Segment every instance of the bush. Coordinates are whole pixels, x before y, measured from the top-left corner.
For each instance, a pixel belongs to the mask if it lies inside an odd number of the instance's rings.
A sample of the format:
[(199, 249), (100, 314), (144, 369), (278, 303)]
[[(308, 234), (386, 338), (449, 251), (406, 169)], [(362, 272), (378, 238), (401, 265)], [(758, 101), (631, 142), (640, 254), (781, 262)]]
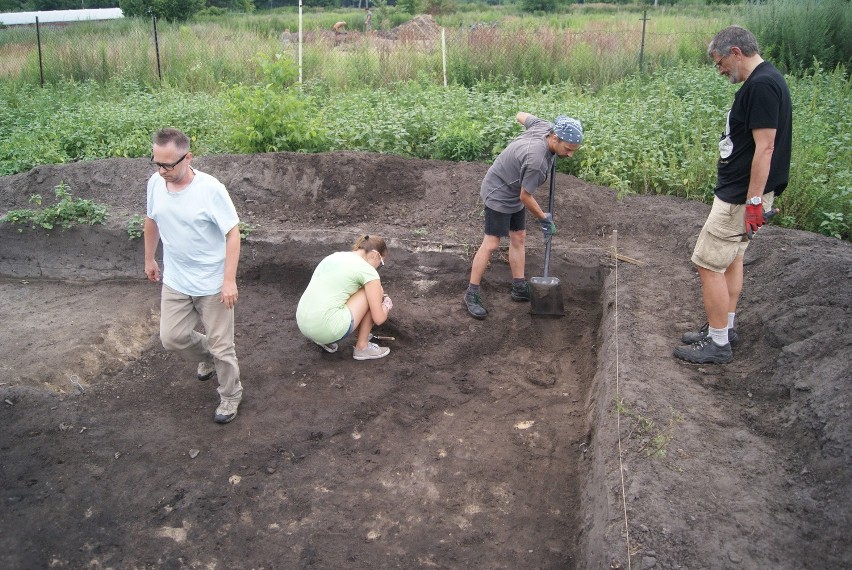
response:
[(852, 11), (847, 0), (770, 0), (763, 3), (750, 4), (745, 8), (744, 17), (745, 26), (757, 36), (762, 56), (783, 71), (797, 74), (817, 64), (824, 68), (832, 69), (838, 65), (852, 66)]
[(556, 10), (557, 4), (557, 0), (522, 0), (521, 4), (524, 11), (529, 13), (540, 12), (552, 12)]
[(261, 55), (261, 67), (266, 84), (257, 85), (239, 85), (231, 88), (226, 94), (226, 105), (231, 117), (231, 138), (236, 151), (246, 153), (285, 151), (318, 152), (330, 149), (329, 137), (320, 112), (310, 97), (305, 96), (293, 85), (298, 73), (294, 62), (277, 54), (273, 60)]
[(462, 123), (451, 123), (435, 135), (432, 147), (432, 157), (436, 159), (459, 161), (473, 161), (482, 160), (487, 144), (483, 137), (481, 126), (474, 122), (464, 122)]
[(119, 0), (119, 6), (126, 17), (146, 17), (155, 16), (159, 19), (171, 21), (184, 21), (190, 18), (205, 7), (205, 0)]

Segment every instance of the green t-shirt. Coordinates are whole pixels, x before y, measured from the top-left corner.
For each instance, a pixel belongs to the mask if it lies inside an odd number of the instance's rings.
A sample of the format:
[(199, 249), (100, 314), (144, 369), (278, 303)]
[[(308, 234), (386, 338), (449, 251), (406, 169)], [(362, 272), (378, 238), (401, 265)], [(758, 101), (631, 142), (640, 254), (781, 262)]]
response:
[(316, 268), (310, 281), (297, 306), (296, 316), (297, 324), (303, 335), (316, 342), (326, 344), (340, 340), (347, 334), (352, 320), (352, 316), (346, 304), (350, 297), (367, 283), (380, 278), (375, 268), (355, 252), (336, 252), (323, 259)]

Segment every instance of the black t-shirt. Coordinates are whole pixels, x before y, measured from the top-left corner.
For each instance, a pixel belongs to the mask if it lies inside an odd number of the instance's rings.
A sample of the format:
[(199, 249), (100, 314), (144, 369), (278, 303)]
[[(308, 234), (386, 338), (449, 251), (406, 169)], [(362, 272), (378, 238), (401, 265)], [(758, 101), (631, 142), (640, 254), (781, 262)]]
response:
[(721, 200), (733, 204), (744, 204), (747, 196), (755, 144), (752, 133), (753, 129), (768, 128), (776, 129), (774, 150), (772, 155), (769, 176), (763, 193), (774, 191), (777, 197), (786, 188), (789, 178), (792, 137), (792, 104), (789, 89), (783, 77), (775, 67), (764, 61), (757, 66), (736, 94), (727, 120), (726, 131), (721, 137), (719, 145), (718, 177), (715, 193)]

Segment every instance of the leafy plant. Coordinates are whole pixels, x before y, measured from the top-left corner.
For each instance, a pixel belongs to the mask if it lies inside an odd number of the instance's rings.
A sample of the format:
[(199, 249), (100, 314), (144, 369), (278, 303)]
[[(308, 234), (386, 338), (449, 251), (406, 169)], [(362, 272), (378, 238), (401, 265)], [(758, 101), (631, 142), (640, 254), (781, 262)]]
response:
[(627, 439), (636, 439), (638, 444), (637, 451), (644, 452), (647, 456), (659, 459), (665, 458), (667, 454), (667, 446), (673, 439), (676, 426), (683, 421), (682, 415), (671, 407), (668, 423), (664, 428), (659, 428), (653, 420), (633, 410), (622, 398), (616, 401), (616, 412), (630, 420), (630, 431)]
[[(77, 198), (72, 198), (69, 185), (61, 183), (54, 188), (54, 192), (58, 201), (55, 205), (35, 210), (30, 209), (14, 210), (7, 213), (0, 221), (21, 226), (29, 225), (31, 229), (41, 228), (49, 231), (58, 226), (67, 229), (76, 224), (84, 224), (91, 225), (104, 223), (108, 215), (108, 208), (104, 205), (95, 203), (89, 200)], [(41, 195), (35, 194), (30, 198), (30, 202), (41, 206)], [(23, 226), (17, 230), (23, 232)]]
[(266, 83), (261, 85), (236, 85), (226, 93), (226, 105), (232, 119), (231, 130), (231, 139), (237, 151), (246, 153), (284, 151), (319, 152), (330, 148), (327, 131), (320, 111), (314, 105), (312, 99), (301, 94), (292, 84), (295, 74), (295, 65), (292, 60), (279, 54), (272, 59), (261, 55), (263, 72)]
[(139, 239), (143, 237), (144, 233), (144, 216), (137, 214), (131, 217), (128, 223), (127, 232), (130, 240)]
[(239, 222), (238, 226), (239, 228), (240, 236), (243, 241), (247, 239), (251, 233), (257, 229), (257, 225), (244, 222)]
[(482, 135), (482, 128), (474, 122), (466, 122), (461, 124), (453, 123), (442, 129), (435, 135), (432, 147), (433, 158), (457, 161), (474, 161), (488, 158), (485, 154), (487, 144)]
[(819, 229), (822, 234), (840, 239), (845, 235), (849, 235), (850, 229), (849, 225), (846, 221), (846, 218), (842, 212), (823, 212), (825, 220), (821, 222)]

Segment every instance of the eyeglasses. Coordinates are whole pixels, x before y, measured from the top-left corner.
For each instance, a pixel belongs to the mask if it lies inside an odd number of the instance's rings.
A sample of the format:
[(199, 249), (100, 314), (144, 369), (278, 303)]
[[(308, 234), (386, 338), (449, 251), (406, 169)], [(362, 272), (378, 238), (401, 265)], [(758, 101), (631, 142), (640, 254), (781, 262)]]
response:
[(162, 169), (166, 171), (171, 171), (188, 156), (189, 152), (186, 152), (180, 159), (175, 162), (170, 164), (166, 163), (162, 163), (154, 161), (152, 156), (149, 160), (151, 166), (158, 169)]
[(383, 267), (385, 264), (382, 255), (376, 251), (380, 258), (380, 267)]
[(718, 60), (713, 62), (717, 70), (721, 68), (721, 67), (723, 60), (733, 54), (728, 53), (730, 54), (723, 56)]

